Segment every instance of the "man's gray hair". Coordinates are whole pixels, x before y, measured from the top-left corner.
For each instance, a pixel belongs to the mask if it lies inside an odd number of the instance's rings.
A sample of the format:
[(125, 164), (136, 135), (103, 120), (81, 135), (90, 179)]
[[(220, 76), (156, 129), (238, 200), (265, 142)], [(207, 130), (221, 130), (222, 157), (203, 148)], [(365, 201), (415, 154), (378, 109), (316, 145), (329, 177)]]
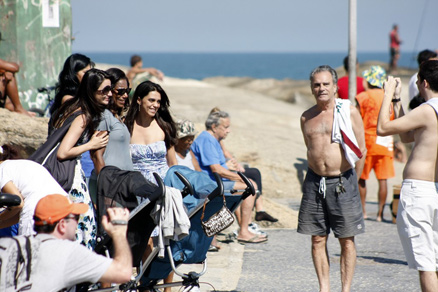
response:
[(224, 118), (229, 118), (229, 114), (227, 112), (221, 111), (215, 111), (217, 112), (210, 113), (205, 123), (206, 129), (207, 130), (211, 130), (213, 125), (217, 126), (220, 124), (220, 120), (221, 118), (226, 119)]
[(312, 71), (310, 74), (310, 79), (309, 77), (311, 84), (313, 81), (314, 75), (321, 72), (329, 72), (332, 76), (333, 81), (334, 85), (337, 85), (338, 79), (337, 73), (333, 68), (328, 65), (321, 65), (312, 70)]

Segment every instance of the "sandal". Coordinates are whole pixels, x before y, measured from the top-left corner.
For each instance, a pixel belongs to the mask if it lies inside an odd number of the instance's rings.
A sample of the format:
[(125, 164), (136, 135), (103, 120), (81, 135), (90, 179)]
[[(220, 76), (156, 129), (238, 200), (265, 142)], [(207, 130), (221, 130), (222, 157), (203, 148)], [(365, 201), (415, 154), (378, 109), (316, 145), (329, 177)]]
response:
[(268, 240), (266, 237), (260, 237), (259, 235), (255, 235), (255, 236), (247, 240), (243, 239), (237, 239), (239, 243), (245, 244), (247, 243), (251, 243), (255, 244), (265, 242)]

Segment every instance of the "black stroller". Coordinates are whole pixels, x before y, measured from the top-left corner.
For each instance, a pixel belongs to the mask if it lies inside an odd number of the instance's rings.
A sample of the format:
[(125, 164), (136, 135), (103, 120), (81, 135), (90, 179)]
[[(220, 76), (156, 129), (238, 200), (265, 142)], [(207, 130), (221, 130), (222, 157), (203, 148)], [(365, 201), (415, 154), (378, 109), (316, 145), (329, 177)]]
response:
[[(142, 196), (146, 199), (131, 210), (128, 226), (128, 239), (133, 256), (133, 266), (139, 268), (138, 273), (130, 282), (107, 288), (98, 289), (93, 291), (111, 291), (118, 290), (125, 291), (136, 290), (140, 291), (147, 290), (156, 291), (160, 288), (179, 286), (199, 286), (198, 278), (206, 272), (206, 254), (212, 238), (206, 236), (201, 227), (200, 220), (204, 199), (199, 202), (188, 214), (191, 223), (190, 234), (186, 237), (179, 241), (171, 241), (170, 245), (166, 247), (167, 252), (164, 258), (158, 258), (159, 248), (155, 247), (144, 263), (140, 263), (147, 245), (147, 241), (156, 225), (150, 217), (151, 212), (157, 199), (161, 196), (165, 197), (165, 188), (160, 176), (153, 174), (157, 181), (158, 187), (144, 180), (143, 176), (138, 177), (131, 173), (132, 177), (122, 177), (129, 182), (138, 179), (143, 182), (127, 188), (121, 187), (116, 193), (114, 186), (120, 179), (114, 179), (114, 174), (121, 170), (111, 166), (103, 168), (101, 174), (108, 174), (107, 179), (112, 178), (110, 186), (102, 189), (101, 181), (106, 175), (99, 177), (98, 206), (98, 218), (100, 219), (107, 207), (120, 206), (129, 208), (136, 205), (135, 196)], [(217, 188), (210, 193), (205, 200), (207, 201), (205, 216), (209, 217), (223, 206), (223, 201), (221, 197), (224, 191), (222, 180), (216, 175)], [(240, 204), (242, 199), (255, 194), (255, 190), (251, 183), (243, 174), (239, 173), (247, 186), (242, 195), (227, 196), (227, 207), (233, 212)], [(112, 254), (111, 238), (99, 229), (98, 245), (95, 250), (100, 253)], [(176, 266), (183, 263), (205, 263), (201, 273), (191, 272), (187, 274), (183, 274), (177, 271)], [(184, 176), (175, 171), (176, 176), (183, 182), (184, 187), (181, 191), (182, 197), (193, 196), (194, 192), (193, 188)], [(166, 284), (157, 284), (159, 280), (166, 278), (173, 269), (184, 281)]]
[[(156, 225), (150, 216), (150, 214), (158, 199), (165, 196), (166, 190), (163, 182), (159, 175), (154, 173), (157, 185), (147, 181), (141, 173), (134, 171), (124, 171), (114, 166), (105, 166), (101, 171), (98, 178), (97, 208), (96, 212), (97, 221), (100, 222), (108, 207), (125, 207), (129, 209), (130, 213), (127, 238), (130, 246), (133, 258), (133, 267), (139, 267), (141, 262), (142, 257), (147, 247), (149, 237)], [(111, 239), (105, 232), (102, 226), (98, 225), (98, 231), (97, 244), (94, 252), (108, 256), (113, 256), (112, 242)], [(77, 287), (77, 291), (110, 291), (119, 290), (126, 291), (132, 289), (138, 281), (139, 277), (127, 283), (108, 288), (98, 289), (91, 288), (86, 284)], [(185, 187), (180, 191), (183, 196), (193, 191), (190, 184), (182, 175), (177, 175)], [(139, 204), (137, 197), (142, 198)]]
[[(213, 238), (207, 237), (203, 231), (200, 219), (205, 200), (201, 200), (188, 214), (191, 222), (190, 234), (186, 237), (179, 241), (171, 241), (170, 245), (165, 248), (167, 252), (164, 258), (158, 258), (158, 248), (155, 248), (143, 265), (144, 269), (144, 275), (141, 279), (141, 285), (136, 288), (140, 291), (148, 290), (151, 291), (157, 291), (162, 288), (183, 286), (189, 290), (193, 287), (199, 287), (199, 278), (207, 271), (207, 252)], [(223, 204), (222, 196), (224, 192), (222, 181), (219, 175), (215, 174), (216, 181), (218, 186), (206, 199), (205, 217), (208, 218), (222, 208)], [(240, 204), (242, 200), (251, 195), (255, 195), (255, 190), (248, 178), (241, 173), (238, 173), (247, 186), (245, 190), (237, 190), (231, 191), (231, 193), (242, 192), (242, 195), (236, 195), (226, 196), (226, 203), (229, 210), (233, 212)], [(181, 264), (198, 264), (203, 263), (202, 271), (198, 273), (196, 272), (182, 273), (177, 270), (177, 266)], [(160, 284), (156, 284), (161, 280), (167, 277), (172, 270), (184, 280), (172, 283)]]

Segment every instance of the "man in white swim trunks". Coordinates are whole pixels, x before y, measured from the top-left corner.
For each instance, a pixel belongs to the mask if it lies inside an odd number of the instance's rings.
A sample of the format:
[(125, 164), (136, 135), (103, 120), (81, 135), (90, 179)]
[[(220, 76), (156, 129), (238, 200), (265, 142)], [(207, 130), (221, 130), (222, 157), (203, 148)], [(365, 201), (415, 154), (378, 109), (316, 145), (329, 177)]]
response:
[[(387, 135), (399, 134), (402, 142), (416, 142), (403, 172), (403, 180), (397, 216), (397, 226), (399, 235), (409, 267), (418, 270), (422, 291), (438, 291), (438, 279), (437, 275), (438, 259), (438, 195), (437, 191), (438, 173), (437, 169), (438, 129), (437, 115), (438, 111), (438, 60), (430, 60), (422, 63), (418, 74), (417, 85), (421, 96), (425, 98), (425, 103), (404, 115), (400, 100), (401, 84), (401, 79), (389, 76), (384, 86), (385, 94), (379, 115), (377, 134), (382, 136)], [(389, 118), (392, 102), (395, 118), (392, 122)]]

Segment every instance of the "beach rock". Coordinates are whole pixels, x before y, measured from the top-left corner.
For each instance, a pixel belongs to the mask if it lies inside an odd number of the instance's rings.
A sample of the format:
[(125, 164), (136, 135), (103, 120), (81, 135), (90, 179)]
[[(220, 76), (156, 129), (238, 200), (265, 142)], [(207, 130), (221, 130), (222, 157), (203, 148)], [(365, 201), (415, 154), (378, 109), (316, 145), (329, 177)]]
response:
[(48, 118), (29, 117), (21, 114), (15, 113), (5, 109), (0, 109), (0, 146), (7, 143), (19, 146), (19, 147), (24, 149), (26, 157), (33, 153), (34, 151), (46, 141), (47, 135), (47, 130)]
[(221, 86), (225, 86), (235, 88), (239, 88), (260, 93), (279, 100), (294, 103), (300, 101), (298, 95), (307, 99), (312, 99), (309, 90), (309, 82), (305, 80), (297, 80), (287, 79), (279, 80), (270, 78), (266, 79), (256, 79), (248, 77), (224, 77), (216, 77), (206, 78), (202, 81)]

